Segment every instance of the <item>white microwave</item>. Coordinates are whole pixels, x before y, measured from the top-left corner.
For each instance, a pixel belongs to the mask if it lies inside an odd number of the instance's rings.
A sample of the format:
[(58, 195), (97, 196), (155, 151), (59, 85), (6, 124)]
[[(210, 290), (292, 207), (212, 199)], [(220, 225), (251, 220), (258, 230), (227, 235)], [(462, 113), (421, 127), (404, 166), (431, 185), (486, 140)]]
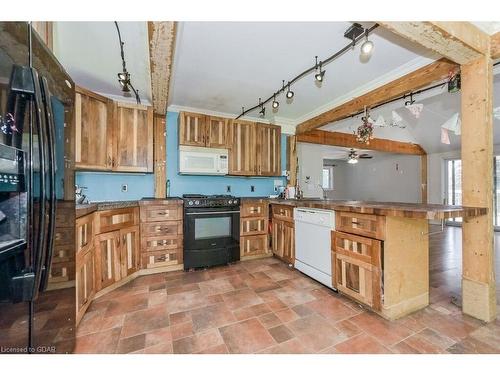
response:
[(179, 146), (179, 173), (183, 174), (206, 175), (224, 175), (228, 174), (228, 150), (224, 149), (200, 147), (184, 146)]

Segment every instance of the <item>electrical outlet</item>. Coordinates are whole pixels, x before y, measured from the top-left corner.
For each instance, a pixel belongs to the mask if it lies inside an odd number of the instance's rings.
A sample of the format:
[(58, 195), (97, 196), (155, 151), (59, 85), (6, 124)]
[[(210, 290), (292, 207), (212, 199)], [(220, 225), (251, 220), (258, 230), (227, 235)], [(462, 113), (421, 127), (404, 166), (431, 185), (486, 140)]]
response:
[(121, 192), (127, 192), (128, 190), (128, 185), (126, 184), (122, 184), (121, 187)]
[(251, 185), (250, 190), (252, 191), (250, 192), (255, 192), (255, 186)]
[(227, 185), (226, 191), (229, 192), (231, 192), (231, 186), (229, 185)]

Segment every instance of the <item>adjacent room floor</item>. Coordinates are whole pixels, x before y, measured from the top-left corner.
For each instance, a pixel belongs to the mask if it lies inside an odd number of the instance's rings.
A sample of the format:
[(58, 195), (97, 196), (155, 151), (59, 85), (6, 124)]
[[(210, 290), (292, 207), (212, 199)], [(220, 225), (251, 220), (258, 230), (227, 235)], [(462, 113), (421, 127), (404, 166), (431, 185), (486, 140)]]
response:
[[(75, 352), (80, 353), (500, 353), (500, 320), (487, 324), (463, 315), (456, 303), (460, 303), (461, 257), (461, 228), (447, 227), (444, 233), (432, 236), (430, 241), (431, 261), (431, 306), (395, 322), (385, 320), (323, 286), (274, 258), (242, 262), (228, 266), (193, 272), (179, 272), (143, 276), (93, 302), (79, 326)], [(497, 275), (500, 270), (500, 257), (497, 250), (496, 263)], [(500, 247), (500, 235), (496, 234), (496, 248)]]

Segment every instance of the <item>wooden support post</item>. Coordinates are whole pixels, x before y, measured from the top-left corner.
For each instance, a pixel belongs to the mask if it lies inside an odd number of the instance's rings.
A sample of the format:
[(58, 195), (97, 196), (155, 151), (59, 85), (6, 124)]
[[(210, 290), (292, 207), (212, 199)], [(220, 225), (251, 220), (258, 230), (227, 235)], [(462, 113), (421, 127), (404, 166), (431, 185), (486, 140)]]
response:
[(297, 155), (297, 145), (296, 136), (288, 136), (287, 143), (287, 169), (289, 173), (289, 184), (292, 186), (296, 186), (297, 180), (297, 168), (298, 164)]
[(154, 114), (154, 121), (153, 129), (154, 139), (154, 178), (155, 182), (154, 187), (156, 198), (166, 198), (166, 121), (165, 116)]
[(463, 223), (462, 238), (463, 261), (462, 270), (462, 304), (464, 313), (487, 322), (494, 320), (496, 316), (496, 305), (494, 263), (493, 228), (493, 127), (492, 114), (493, 84), (492, 61), (488, 54), (469, 63), (461, 66), (462, 86), (462, 101), (461, 105), (462, 133), (461, 153), (462, 159), (462, 190), (464, 206), (488, 207), (487, 215), (465, 219)]
[(427, 204), (428, 200), (428, 164), (427, 155), (421, 155), (420, 159), (421, 163), (421, 203), (423, 204)]

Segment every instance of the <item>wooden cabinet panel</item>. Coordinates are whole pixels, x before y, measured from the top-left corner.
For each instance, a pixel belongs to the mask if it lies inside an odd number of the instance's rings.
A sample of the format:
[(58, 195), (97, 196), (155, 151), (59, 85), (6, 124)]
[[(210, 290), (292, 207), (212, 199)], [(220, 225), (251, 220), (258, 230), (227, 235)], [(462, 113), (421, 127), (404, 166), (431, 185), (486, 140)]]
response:
[(121, 273), (121, 277), (124, 278), (136, 272), (139, 268), (139, 264), (140, 238), (139, 226), (135, 226), (120, 230), (120, 239), (121, 237), (120, 246), (120, 255)]
[(151, 205), (145, 206), (141, 211), (141, 222), (152, 222), (173, 221), (182, 220), (183, 211), (182, 209), (182, 205), (176, 204), (168, 204), (164, 205)]
[(142, 254), (142, 267), (146, 269), (161, 267), (166, 266), (172, 266), (182, 264), (182, 249), (173, 249), (175, 250), (163, 251), (157, 251), (145, 253)]
[(120, 230), (107, 233), (98, 235), (95, 239), (95, 258), (96, 266), (95, 264), (96, 276), (96, 292), (120, 280), (121, 279), (120, 252)]
[(229, 175), (255, 175), (257, 170), (256, 165), (255, 131), (255, 123), (246, 121), (235, 120), (231, 122), (230, 127), (231, 141), (232, 139), (231, 148), (229, 154)]
[(78, 324), (87, 309), (95, 294), (96, 289), (95, 270), (95, 253), (93, 247), (84, 252), (78, 253), (76, 259), (76, 309), (77, 307), (76, 316), (76, 324)]
[(249, 200), (251, 201), (242, 201), (240, 212), (240, 217), (268, 217), (269, 202), (267, 200), (257, 201)]
[(381, 311), (381, 252), (382, 242), (378, 240), (335, 231), (337, 232), (332, 232), (332, 255), (333, 285), (341, 292), (371, 307), (377, 311)]
[(383, 240), (385, 237), (385, 217), (376, 215), (352, 213), (353, 212), (346, 212), (336, 211), (336, 227), (338, 231), (340, 231), (359, 235)]
[(272, 249), (274, 254), (286, 262), (290, 264), (294, 263), (295, 250), (295, 246), (294, 225), (292, 222), (275, 219), (273, 217), (272, 226)]
[(141, 241), (141, 248), (143, 252), (147, 252), (165, 250), (173, 250), (179, 248), (182, 253), (183, 241), (183, 237), (178, 235), (164, 235), (162, 236), (153, 236), (143, 237)]
[(101, 211), (96, 212), (96, 233), (104, 233), (121, 229), (139, 224), (139, 208), (135, 207), (128, 208), (123, 208)]
[(151, 236), (174, 235), (182, 235), (183, 233), (182, 222), (176, 221), (169, 221), (165, 222), (141, 223), (141, 232), (142, 236)]
[(280, 176), (281, 172), (281, 130), (280, 126), (256, 123), (256, 134), (257, 165), (257, 174), (264, 176)]
[(114, 151), (113, 170), (117, 171), (136, 172), (153, 172), (153, 111), (152, 107), (135, 104), (115, 103), (115, 108), (114, 115), (115, 119), (114, 138)]
[(263, 234), (267, 234), (268, 228), (267, 229), (268, 223), (268, 218), (253, 218), (240, 218), (240, 236), (254, 235)]
[(205, 146), (207, 133), (206, 128), (206, 116), (201, 114), (192, 113), (184, 112), (179, 113), (179, 145), (200, 146)]
[(218, 117), (210, 116), (206, 116), (206, 146), (213, 148), (228, 148), (228, 119)]
[(110, 100), (104, 97), (82, 88), (76, 86), (75, 103), (75, 165), (76, 169), (108, 170), (112, 169), (111, 140), (111, 135), (109, 114), (112, 109)]
[(83, 252), (87, 250), (91, 247), (93, 247), (94, 235), (95, 235), (94, 224), (94, 215), (90, 214), (77, 219), (76, 222), (76, 251), (78, 252), (82, 251)]
[(273, 219), (276, 218), (276, 219), (286, 221), (293, 222), (293, 207), (285, 205), (280, 205), (274, 204), (270, 207), (272, 207), (272, 213)]
[(267, 234), (262, 235), (255, 235), (240, 237), (240, 253), (241, 257), (261, 255), (267, 254), (269, 253), (268, 240)]

